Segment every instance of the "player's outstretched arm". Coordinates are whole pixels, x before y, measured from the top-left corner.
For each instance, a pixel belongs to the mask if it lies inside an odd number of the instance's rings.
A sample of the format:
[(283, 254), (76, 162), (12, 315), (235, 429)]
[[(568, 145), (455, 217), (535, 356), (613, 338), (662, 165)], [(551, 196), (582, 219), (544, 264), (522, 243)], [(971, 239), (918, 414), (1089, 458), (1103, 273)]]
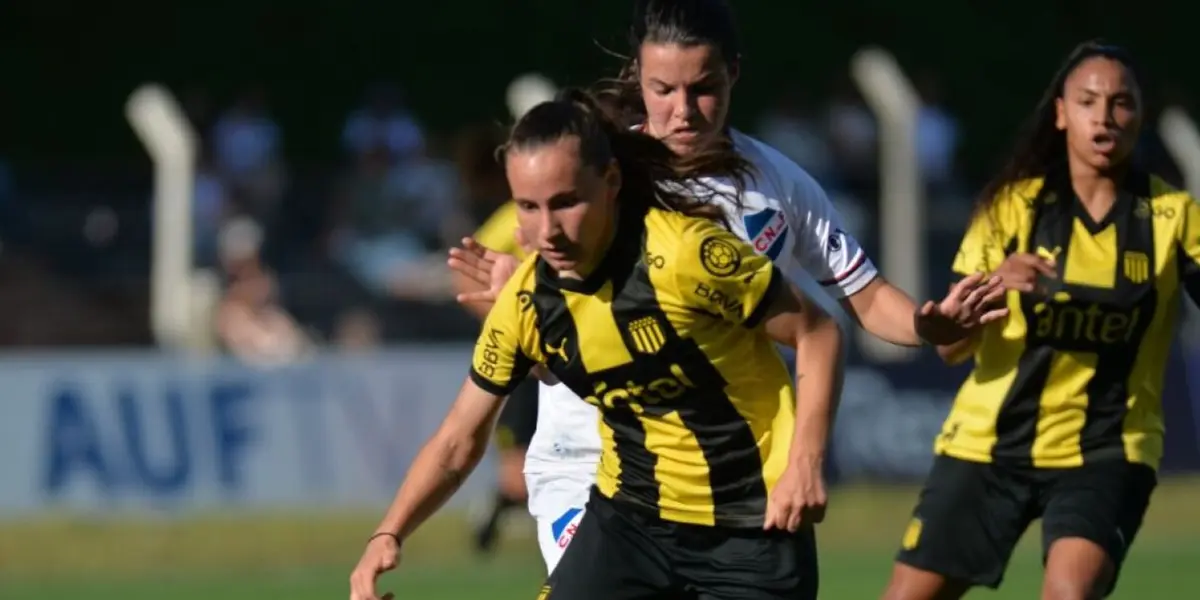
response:
[(504, 398), (484, 390), (472, 380), (468, 378), (440, 428), (421, 449), (400, 486), (390, 507), (368, 542), (363, 555), (351, 576), (351, 600), (376, 600), (375, 582), (378, 576), (396, 566), (401, 543), (451, 497), (484, 456), (492, 429)]
[(904, 346), (916, 346), (926, 343), (937, 345), (950, 345), (971, 337), (978, 328), (1007, 316), (1007, 309), (997, 303), (1003, 299), (1004, 288), (1000, 280), (975, 273), (959, 281), (951, 287), (946, 297), (938, 301), (929, 301), (920, 307), (904, 292), (879, 276), (860, 291), (842, 301), (844, 308), (869, 332), (885, 341)]

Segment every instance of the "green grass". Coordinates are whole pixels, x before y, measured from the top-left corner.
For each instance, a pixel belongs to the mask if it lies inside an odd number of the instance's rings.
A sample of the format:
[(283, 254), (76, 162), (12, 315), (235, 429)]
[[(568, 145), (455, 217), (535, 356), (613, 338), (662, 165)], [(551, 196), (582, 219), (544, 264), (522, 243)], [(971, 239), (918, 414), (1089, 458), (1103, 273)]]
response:
[[(376, 515), (322, 516), (293, 514), (265, 517), (222, 515), (183, 522), (109, 519), (102, 521), (50, 518), (34, 522), (0, 522), (0, 598), (15, 600), (86, 596), (89, 600), (210, 600), (257, 600), (263, 598), (310, 600), (348, 597), (346, 578)], [(384, 586), (403, 598), (525, 600), (535, 597), (543, 574), (528, 521), (513, 521), (496, 556), (488, 560), (477, 559), (467, 551), (467, 532), (461, 519), (451, 516), (433, 522), (407, 546), (400, 570), (384, 578)], [(853, 488), (838, 490), (831, 499), (830, 517), (820, 530), (823, 599), (876, 599), (888, 576), (892, 556), (913, 501), (915, 490), (904, 488)], [(1116, 597), (1169, 600), (1194, 598), (1200, 586), (1200, 481), (1175, 480), (1163, 483), (1127, 565)], [(997, 593), (979, 592), (975, 596), (1000, 600), (1036, 598), (1041, 576), (1036, 525), (1012, 561), (1004, 589)]]

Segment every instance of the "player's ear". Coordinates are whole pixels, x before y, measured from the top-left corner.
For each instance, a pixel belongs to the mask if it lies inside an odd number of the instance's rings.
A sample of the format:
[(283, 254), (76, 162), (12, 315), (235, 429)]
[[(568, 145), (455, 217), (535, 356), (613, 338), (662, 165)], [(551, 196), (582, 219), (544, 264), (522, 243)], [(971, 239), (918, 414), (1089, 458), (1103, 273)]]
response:
[(1055, 99), (1055, 125), (1058, 130), (1065, 131), (1067, 127), (1067, 121), (1065, 111), (1065, 104), (1063, 99), (1061, 96)]
[(727, 62), (727, 68), (729, 80), (729, 84), (731, 87), (738, 81), (740, 74), (740, 57), (736, 57)]
[(615, 200), (619, 192), (622, 185), (622, 175), (617, 161), (613, 158), (610, 162), (605, 172), (604, 178), (608, 195), (610, 201)]

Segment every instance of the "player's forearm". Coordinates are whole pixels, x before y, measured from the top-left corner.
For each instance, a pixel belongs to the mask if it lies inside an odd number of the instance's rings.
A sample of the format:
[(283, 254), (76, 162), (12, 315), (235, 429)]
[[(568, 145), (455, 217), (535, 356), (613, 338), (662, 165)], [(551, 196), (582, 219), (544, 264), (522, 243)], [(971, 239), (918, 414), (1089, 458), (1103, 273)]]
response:
[(966, 361), (972, 357), (978, 345), (982, 331), (981, 327), (973, 330), (969, 336), (952, 344), (946, 345), (942, 345), (935, 347), (940, 358), (948, 365), (957, 365)]
[(486, 452), (486, 435), (465, 435), (451, 436), (440, 433), (422, 448), (399, 489), (390, 507), (376, 531), (394, 533), (401, 539), (405, 539), (449, 500), (477, 465)]
[(818, 463), (824, 459), (835, 415), (842, 382), (842, 332), (834, 320), (826, 318), (802, 337), (797, 343), (796, 364), (797, 372), (795, 428), (789, 456), (793, 463)]
[(903, 291), (879, 277), (864, 289), (850, 297), (848, 301), (850, 312), (867, 332), (883, 340), (897, 345), (914, 347), (922, 345), (922, 340), (917, 330), (912, 316), (917, 308), (914, 300)]

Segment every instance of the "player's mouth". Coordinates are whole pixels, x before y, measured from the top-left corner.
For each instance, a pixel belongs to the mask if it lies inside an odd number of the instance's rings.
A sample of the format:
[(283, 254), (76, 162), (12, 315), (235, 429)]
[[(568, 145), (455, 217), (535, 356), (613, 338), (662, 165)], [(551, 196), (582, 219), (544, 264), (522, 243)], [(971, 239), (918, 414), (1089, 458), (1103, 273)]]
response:
[(700, 129), (695, 127), (685, 127), (674, 130), (669, 137), (674, 141), (686, 143), (695, 141), (702, 133)]
[(545, 258), (554, 262), (568, 262), (572, 260), (573, 254), (570, 249), (563, 247), (558, 248), (545, 248), (539, 249), (539, 253)]
[(1114, 152), (1118, 146), (1119, 137), (1116, 132), (1110, 131), (1106, 131), (1093, 136), (1091, 142), (1093, 151), (1103, 155), (1108, 155)]

